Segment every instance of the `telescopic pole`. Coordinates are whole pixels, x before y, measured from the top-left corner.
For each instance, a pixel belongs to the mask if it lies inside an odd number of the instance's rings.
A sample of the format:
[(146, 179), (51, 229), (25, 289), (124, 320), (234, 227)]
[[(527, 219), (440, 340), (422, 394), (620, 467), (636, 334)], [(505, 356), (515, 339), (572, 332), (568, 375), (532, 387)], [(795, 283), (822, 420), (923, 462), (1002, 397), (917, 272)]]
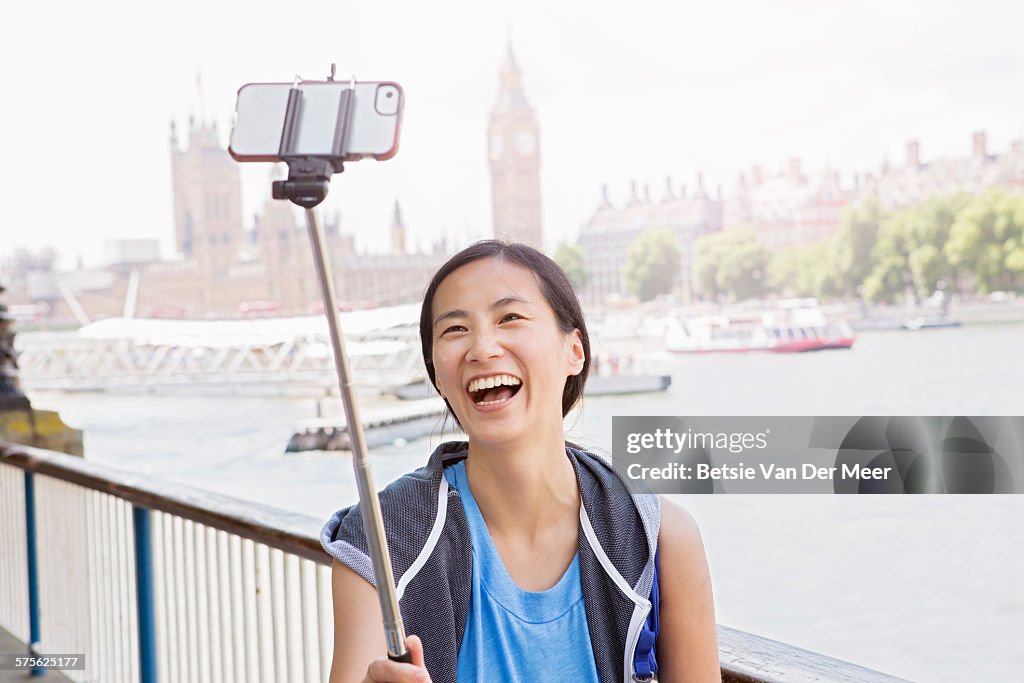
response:
[(409, 661), (405, 640), (404, 628), (394, 588), (394, 580), (378, 497), (370, 464), (368, 460), (363, 429), (352, 386), (350, 369), (339, 322), (333, 280), (325, 252), (323, 231), (313, 208), (305, 208), (305, 216), (314, 255), (314, 262), (320, 282), (328, 321), (332, 347), (346, 419), (360, 504), (369, 553), (372, 559), (386, 635), (389, 657), (402, 661)]

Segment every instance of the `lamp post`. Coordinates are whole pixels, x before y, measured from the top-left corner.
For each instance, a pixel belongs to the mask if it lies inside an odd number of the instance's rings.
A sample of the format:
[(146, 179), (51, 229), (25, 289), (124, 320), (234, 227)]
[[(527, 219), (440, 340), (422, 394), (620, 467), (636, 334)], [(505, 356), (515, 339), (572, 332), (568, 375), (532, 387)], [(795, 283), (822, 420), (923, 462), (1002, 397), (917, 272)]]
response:
[[(26, 409), (30, 407), (29, 401), (21, 389), (17, 361), (17, 353), (14, 348), (15, 333), (13, 327), (13, 317), (9, 314), (6, 304), (0, 301), (0, 410)], [(7, 289), (0, 283), (0, 296)]]

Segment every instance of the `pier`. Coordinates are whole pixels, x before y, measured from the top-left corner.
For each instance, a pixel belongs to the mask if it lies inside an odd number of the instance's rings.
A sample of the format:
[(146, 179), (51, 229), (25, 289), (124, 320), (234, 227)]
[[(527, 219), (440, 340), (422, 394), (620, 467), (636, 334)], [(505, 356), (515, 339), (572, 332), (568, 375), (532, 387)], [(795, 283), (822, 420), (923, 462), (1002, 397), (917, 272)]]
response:
[[(435, 430), (450, 432), (455, 431), (454, 423), (445, 424), (443, 419), (446, 409), (442, 399), (437, 396), (404, 403), (392, 402), (377, 405), (361, 415), (366, 445), (373, 448), (400, 440), (408, 441), (423, 437)], [(344, 415), (337, 418), (317, 418), (303, 421), (298, 430), (291, 436), (285, 449), (286, 453), (316, 450), (351, 450)], [(443, 424), (447, 429), (441, 430)]]
[[(330, 557), (319, 547), (321, 520), (107, 467), (55, 452), (0, 441), (0, 628), (8, 634), (0, 643), (5, 651), (27, 652), (30, 639), (38, 654), (82, 654), (86, 670), (49, 673), (49, 680), (121, 682), (201, 682), (314, 683), (328, 680), (333, 637)], [(875, 671), (719, 625), (718, 633), (723, 682), (900, 681)], [(28, 680), (27, 673), (0, 672), (1, 682)]]

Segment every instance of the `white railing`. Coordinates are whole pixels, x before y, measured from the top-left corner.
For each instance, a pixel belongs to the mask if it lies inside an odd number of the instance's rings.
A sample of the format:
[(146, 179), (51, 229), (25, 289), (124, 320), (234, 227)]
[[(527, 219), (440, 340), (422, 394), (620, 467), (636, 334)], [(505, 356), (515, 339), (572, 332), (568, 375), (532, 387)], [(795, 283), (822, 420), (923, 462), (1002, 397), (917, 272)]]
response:
[[(123, 502), (52, 477), (32, 474), (35, 490), (35, 517), (36, 565), (41, 635), (39, 642), (46, 654), (80, 653), (86, 655), (86, 661), (101, 665), (96, 670), (97, 676), (90, 677), (88, 671), (69, 671), (65, 674), (74, 680), (126, 681), (131, 679), (112, 674), (132, 660), (124, 642), (113, 642), (118, 635), (132, 643), (128, 624), (134, 615), (134, 602), (126, 595), (132, 577), (125, 569), (125, 554), (131, 552), (130, 526), (126, 533), (123, 517)], [(106, 665), (113, 656), (119, 657), (117, 666)], [(113, 621), (107, 634), (100, 629)]]
[[(262, 683), (326, 681), (329, 673), (333, 631), (329, 557), (318, 548), (319, 520), (247, 503), (98, 466), (77, 457), (0, 443), (0, 626), (22, 641), (29, 642), (33, 620), (39, 636), (35, 649), (41, 654), (84, 654), (85, 670), (63, 672), (74, 681), (216, 683), (240, 681)], [(34, 540), (37, 607), (32, 614), (28, 546)], [(35, 490), (32, 513), (26, 509), (26, 483)], [(27, 534), (29, 517), (34, 517), (35, 534)]]
[(158, 639), (158, 676), (161, 681), (248, 681), (270, 683), (276, 681), (325, 681), (329, 672), (331, 635), (330, 568), (253, 540), (162, 512), (154, 517), (154, 571), (157, 612), (157, 631), (167, 635)]
[(0, 625), (23, 643), (29, 641), (29, 630), (28, 578), (26, 552), (26, 529), (24, 487), (24, 474), (19, 468), (0, 466)]

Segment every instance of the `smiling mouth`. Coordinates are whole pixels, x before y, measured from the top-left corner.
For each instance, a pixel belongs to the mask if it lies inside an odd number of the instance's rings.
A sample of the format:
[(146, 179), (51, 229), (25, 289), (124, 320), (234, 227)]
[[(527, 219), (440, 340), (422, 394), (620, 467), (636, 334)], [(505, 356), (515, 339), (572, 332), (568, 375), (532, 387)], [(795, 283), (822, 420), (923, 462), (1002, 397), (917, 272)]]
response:
[(467, 386), (467, 392), (475, 404), (479, 406), (497, 405), (505, 402), (512, 398), (522, 388), (522, 379), (509, 375), (500, 375), (491, 377), (474, 380)]

